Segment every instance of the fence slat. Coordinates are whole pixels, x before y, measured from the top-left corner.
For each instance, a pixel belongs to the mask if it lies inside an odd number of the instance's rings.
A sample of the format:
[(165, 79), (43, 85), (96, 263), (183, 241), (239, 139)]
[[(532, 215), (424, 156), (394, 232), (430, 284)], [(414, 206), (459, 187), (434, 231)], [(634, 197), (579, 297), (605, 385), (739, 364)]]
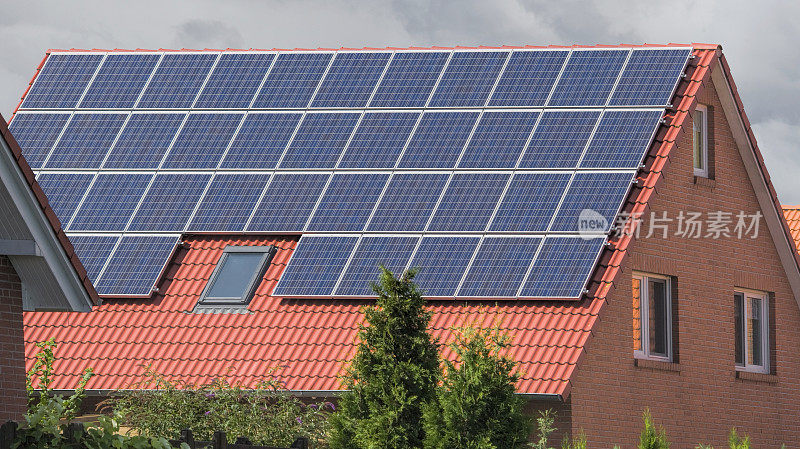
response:
[(0, 449), (11, 449), (11, 447), (16, 438), (16, 433), (18, 425), (15, 421), (8, 421), (1, 426), (0, 427)]
[(221, 431), (215, 431), (213, 435), (212, 444), (212, 449), (227, 449), (227, 440), (225, 432)]

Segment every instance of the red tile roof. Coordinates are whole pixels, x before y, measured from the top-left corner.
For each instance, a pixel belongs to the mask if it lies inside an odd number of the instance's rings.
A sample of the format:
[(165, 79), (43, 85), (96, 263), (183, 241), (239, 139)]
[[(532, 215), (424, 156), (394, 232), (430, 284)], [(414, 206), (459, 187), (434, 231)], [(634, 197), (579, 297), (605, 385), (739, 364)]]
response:
[(798, 247), (800, 247), (800, 205), (796, 206), (783, 206), (783, 213), (792, 237)]

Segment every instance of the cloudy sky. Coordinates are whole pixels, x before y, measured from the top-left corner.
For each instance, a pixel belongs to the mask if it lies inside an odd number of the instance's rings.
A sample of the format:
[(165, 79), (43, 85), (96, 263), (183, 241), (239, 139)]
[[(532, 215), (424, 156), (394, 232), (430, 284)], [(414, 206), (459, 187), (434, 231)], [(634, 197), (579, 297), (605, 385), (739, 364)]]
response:
[(782, 202), (800, 205), (800, 113), (797, 106), (800, 101), (800, 29), (796, 22), (800, 14), (800, 2), (771, 0), (748, 2), (741, 0), (652, 1), (502, 0), (366, 0), (271, 0), (182, 1), (174, 0), (118, 2), (106, 0), (36, 1), (22, 2), (3, 1), (0, 17), (0, 47), (4, 57), (0, 72), (0, 112), (9, 116), (47, 48), (203, 48), (385, 46), (436, 45), (559, 44), (705, 42), (722, 44)]

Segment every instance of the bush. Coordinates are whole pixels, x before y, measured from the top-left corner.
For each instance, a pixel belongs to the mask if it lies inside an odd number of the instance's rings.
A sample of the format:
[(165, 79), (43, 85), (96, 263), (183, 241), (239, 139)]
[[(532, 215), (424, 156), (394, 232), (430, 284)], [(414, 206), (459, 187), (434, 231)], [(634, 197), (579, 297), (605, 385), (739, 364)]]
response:
[(344, 383), (348, 391), (342, 396), (339, 409), (331, 418), (329, 445), (334, 449), (379, 448), (411, 449), (423, 447), (424, 432), (421, 424), (423, 406), (433, 401), (440, 370), (437, 344), (426, 331), (432, 314), (424, 309), (425, 301), (413, 281), (414, 271), (409, 271), (398, 278), (383, 267), (378, 284), (372, 284), (378, 297), (376, 305), (364, 309), (365, 323), (360, 326), (358, 350), (345, 376)]
[(569, 436), (565, 436), (564, 441), (563, 439), (561, 449), (587, 449), (587, 439), (585, 434), (582, 429), (577, 436), (571, 439)]
[(735, 427), (730, 430), (728, 440), (730, 449), (750, 449), (750, 439), (748, 435), (739, 436)]
[(656, 427), (654, 423), (649, 409), (646, 409), (643, 414), (644, 428), (641, 433), (638, 449), (669, 449), (670, 445), (666, 437), (665, 430), (661, 427)]
[(515, 393), (515, 385), (519, 377), (514, 371), (516, 363), (504, 353), (509, 346), (509, 336), (495, 329), (464, 328), (455, 333), (456, 341), (450, 345), (459, 362), (458, 366), (447, 360), (443, 388), (439, 388), (437, 400), (425, 409), (426, 448), (435, 449), (504, 448), (512, 449), (526, 446), (533, 424), (523, 413), (524, 399)]

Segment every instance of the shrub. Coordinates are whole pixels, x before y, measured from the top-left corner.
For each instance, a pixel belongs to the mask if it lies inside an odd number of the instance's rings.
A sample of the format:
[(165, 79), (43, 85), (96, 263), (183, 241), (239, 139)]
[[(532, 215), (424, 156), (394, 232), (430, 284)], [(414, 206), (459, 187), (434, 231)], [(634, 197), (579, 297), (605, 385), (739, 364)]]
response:
[(446, 361), (444, 386), (438, 390), (437, 400), (425, 409), (426, 447), (432, 449), (505, 448), (510, 449), (527, 446), (527, 440), (532, 428), (531, 422), (523, 413), (524, 399), (515, 393), (515, 385), (519, 377), (514, 371), (516, 363), (504, 353), (509, 345), (509, 337), (496, 329), (465, 328), (455, 332), (456, 340), (450, 345), (458, 359), (459, 365)]
[(548, 445), (549, 439), (552, 433), (556, 430), (554, 426), (555, 414), (552, 410), (547, 410), (545, 411), (540, 411), (536, 420), (537, 422), (537, 439), (529, 445), (536, 449), (551, 449)]
[(657, 426), (654, 423), (649, 409), (646, 409), (643, 414), (644, 428), (640, 435), (640, 440), (638, 445), (638, 449), (669, 449), (670, 445), (668, 441), (663, 427)]
[(730, 430), (728, 440), (730, 449), (750, 449), (750, 439), (748, 435), (739, 436), (735, 427)]
[(373, 283), (373, 289), (378, 297), (376, 305), (364, 309), (365, 323), (360, 326), (358, 348), (344, 379), (345, 386), (349, 391), (342, 396), (339, 409), (331, 418), (330, 446), (335, 449), (372, 448), (389, 448), (404, 449), (419, 448), (423, 446), (424, 432), (421, 424), (423, 406), (435, 399), (435, 389), (439, 379), (438, 344), (426, 333), (432, 314), (424, 309), (425, 302), (413, 281), (415, 271), (409, 271), (398, 278), (382, 266), (378, 285)]
[(562, 442), (562, 449), (587, 449), (587, 439), (585, 434), (582, 429), (578, 434), (578, 435), (571, 439), (569, 436), (565, 436), (564, 440)]

